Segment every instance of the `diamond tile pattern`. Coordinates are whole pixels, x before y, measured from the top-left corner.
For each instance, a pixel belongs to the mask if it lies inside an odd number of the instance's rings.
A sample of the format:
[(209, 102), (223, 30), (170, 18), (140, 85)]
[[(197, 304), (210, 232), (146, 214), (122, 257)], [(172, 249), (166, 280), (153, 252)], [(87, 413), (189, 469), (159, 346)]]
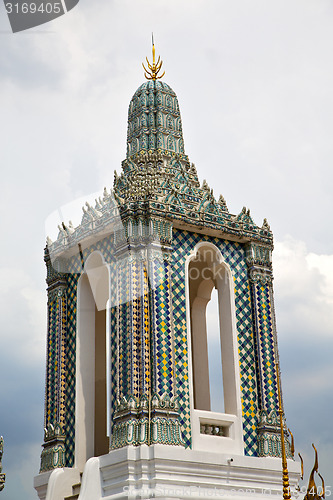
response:
[(56, 411), (57, 401), (55, 391), (57, 387), (57, 373), (55, 369), (56, 367), (57, 343), (57, 323), (58, 299), (48, 303), (48, 334), (47, 357), (47, 369), (48, 377), (46, 381), (46, 388), (45, 399), (46, 407), (44, 428), (50, 423), (55, 422), (57, 417)]
[(273, 410), (275, 411), (278, 406), (277, 389), (277, 383), (275, 365), (275, 354), (273, 346), (276, 344), (275, 334), (272, 300), (272, 290), (269, 284), (263, 285), (257, 282), (253, 287), (253, 301), (256, 314), (255, 320), (257, 348), (259, 371), (258, 369), (259, 378), (261, 402), (260, 406), (269, 412)]
[(162, 396), (166, 392), (171, 398), (174, 390), (173, 386), (174, 376), (173, 370), (174, 360), (172, 337), (171, 305), (170, 282), (170, 275), (169, 264), (165, 261), (156, 260), (150, 263), (151, 269), (150, 273), (152, 284), (153, 333), (154, 373), (154, 386), (153, 391)]
[(131, 330), (131, 344), (132, 352), (130, 358), (132, 364), (131, 371), (131, 393), (138, 397), (140, 393), (142, 375), (140, 372), (142, 355), (144, 357), (144, 350), (145, 344), (144, 339), (141, 338), (142, 333), (141, 328), (141, 298), (142, 274), (141, 263), (134, 261), (131, 265), (131, 284), (132, 288), (131, 292), (132, 300), (129, 306), (132, 309), (130, 314), (132, 323)]
[(150, 308), (149, 291), (148, 276), (146, 267), (141, 263), (141, 281), (142, 285), (141, 290), (142, 295), (140, 299), (141, 303), (141, 321), (142, 343), (142, 360), (141, 365), (143, 368), (142, 380), (143, 384), (143, 392), (145, 392), (151, 388), (152, 380), (151, 381), (152, 372), (151, 374), (152, 369), (151, 365), (152, 361), (150, 358), (150, 347), (151, 343), (150, 324)]
[(77, 302), (77, 285), (80, 274), (69, 274), (67, 281), (68, 284), (67, 289), (68, 313), (67, 314), (67, 332), (66, 353), (67, 369), (66, 380), (67, 384), (66, 391), (66, 425), (65, 429), (66, 439), (65, 445), (66, 449), (66, 465), (70, 467), (74, 465), (75, 435), (75, 397), (76, 385), (75, 376), (76, 354), (76, 324)]
[(117, 321), (119, 330), (118, 342), (119, 350), (119, 383), (120, 397), (122, 396), (130, 394), (131, 386), (131, 377), (133, 368), (131, 364), (132, 334), (132, 305), (130, 302), (131, 290), (130, 269), (126, 259), (122, 259), (117, 266), (117, 283), (119, 304), (118, 302), (117, 307), (118, 317)]
[[(82, 264), (80, 255), (76, 255), (69, 261), (69, 272), (67, 276), (67, 326), (66, 349), (66, 396), (65, 400), (66, 414), (65, 428), (66, 440), (65, 444), (66, 448), (66, 466), (70, 467), (74, 466), (75, 438), (75, 403), (76, 383), (75, 379), (76, 367), (76, 335), (77, 313), (77, 300), (78, 282), (82, 272)], [(83, 261), (85, 261), (94, 250), (99, 250), (102, 254), (106, 262), (110, 262), (110, 269), (111, 281), (114, 281), (114, 277), (113, 246), (112, 238), (106, 238), (91, 247), (83, 251)], [(111, 325), (114, 325), (114, 309), (111, 307)], [(113, 294), (116, 287), (111, 290), (111, 306), (114, 302), (115, 298)], [(113, 367), (111, 365), (111, 378), (115, 375)], [(110, 399), (115, 397), (113, 392)], [(111, 353), (113, 344), (111, 341)]]
[(64, 403), (65, 399), (65, 348), (67, 320), (67, 309), (66, 298), (63, 293), (63, 287), (61, 286), (58, 291), (59, 293), (50, 300), (48, 304), (48, 334), (47, 357), (47, 375), (45, 394), (45, 418), (44, 427), (48, 427), (49, 424), (64, 423), (65, 411)]

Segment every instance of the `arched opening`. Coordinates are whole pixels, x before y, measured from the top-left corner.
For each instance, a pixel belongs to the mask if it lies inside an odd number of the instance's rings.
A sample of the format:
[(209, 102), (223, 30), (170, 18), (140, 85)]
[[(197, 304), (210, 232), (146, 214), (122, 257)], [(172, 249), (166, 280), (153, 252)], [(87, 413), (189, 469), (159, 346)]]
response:
[(94, 251), (87, 260), (84, 273), (80, 278), (78, 286), (78, 300), (77, 317), (78, 321), (76, 349), (76, 411), (75, 434), (75, 458), (76, 466), (82, 470), (86, 461), (93, 456), (99, 456), (109, 452), (109, 439), (107, 433), (107, 352), (107, 304), (109, 297), (109, 274), (108, 269), (99, 253)]
[(243, 454), (242, 435), (240, 387), (233, 282), (231, 271), (225, 263), (219, 250), (213, 245), (209, 243), (200, 243), (189, 258), (187, 270), (188, 280), (188, 315), (190, 330), (189, 343), (191, 383), (191, 396), (193, 439), (194, 448), (208, 449), (215, 444), (209, 440), (223, 437), (228, 450)]
[(222, 367), (222, 358), (220, 332), (219, 324), (220, 320), (219, 315), (218, 293), (216, 288), (214, 287), (211, 293), (211, 297), (207, 305), (206, 312), (207, 334), (208, 356), (209, 378), (210, 403), (210, 410), (214, 412), (225, 413), (224, 403), (223, 378)]

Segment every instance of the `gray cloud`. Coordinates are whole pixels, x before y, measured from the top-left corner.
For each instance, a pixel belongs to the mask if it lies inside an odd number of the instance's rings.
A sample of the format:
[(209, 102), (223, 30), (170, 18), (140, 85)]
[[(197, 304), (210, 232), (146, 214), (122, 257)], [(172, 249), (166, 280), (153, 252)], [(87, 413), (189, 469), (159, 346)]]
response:
[[(332, 92), (333, 74), (331, 62), (333, 43), (331, 2), (305, 0), (270, 2), (262, 0), (232, 2), (212, 0), (162, 0), (158, 2), (125, 0), (121, 2), (80, 0), (78, 7), (49, 25), (26, 34), (3, 33), (9, 29), (3, 9), (0, 18), (1, 143), (0, 156), (2, 193), (0, 197), (2, 246), (2, 267), (13, 274), (4, 275), (3, 283), (16, 282), (10, 290), (0, 287), (2, 302), (1, 346), (6, 361), (1, 377), (2, 401), (6, 401), (6, 414), (1, 412), (0, 432), (5, 434), (7, 446), (4, 457), (5, 472), (10, 472), (3, 499), (16, 500), (19, 495), (29, 500), (36, 496), (26, 479), (37, 472), (42, 429), (45, 325), (46, 300), (42, 251), (44, 244), (44, 221), (50, 213), (75, 198), (112, 185), (114, 169), (120, 170), (120, 161), (125, 158), (127, 109), (131, 96), (144, 79), (140, 63), (150, 52), (150, 32), (154, 30), (157, 50), (164, 60), (167, 81), (177, 93), (181, 107), (186, 151), (197, 166), (200, 178), (206, 177), (215, 194), (223, 193), (231, 210), (238, 213), (244, 204), (249, 206), (257, 223), (267, 216), (277, 240), (285, 243), (285, 235), (290, 233), (296, 242), (289, 255), (295, 255), (293, 268), (284, 260), (275, 264), (277, 315), (287, 417), (304, 450), (314, 439), (323, 451), (320, 459), (328, 481), (333, 452), (326, 423), (331, 412), (329, 354), (332, 350), (325, 273), (310, 266), (308, 254), (333, 254), (332, 231), (328, 218), (332, 210)], [(303, 252), (297, 246), (301, 240), (307, 246)], [(308, 382), (302, 391), (301, 376)], [(16, 436), (22, 437), (19, 451)], [(19, 477), (21, 465), (25, 472)]]

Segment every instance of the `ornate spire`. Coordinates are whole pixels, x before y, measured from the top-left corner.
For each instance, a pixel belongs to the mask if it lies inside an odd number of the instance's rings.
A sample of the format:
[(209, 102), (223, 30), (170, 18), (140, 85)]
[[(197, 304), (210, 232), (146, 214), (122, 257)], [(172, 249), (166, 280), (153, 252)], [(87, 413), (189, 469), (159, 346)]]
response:
[(157, 61), (155, 64), (155, 50), (153, 34), (152, 32), (152, 50), (153, 62), (151, 65), (146, 56), (146, 59), (148, 67), (148, 71), (142, 62), (142, 65), (145, 72), (145, 78), (149, 80), (152, 80), (157, 81), (155, 80), (160, 79), (164, 76), (165, 72), (165, 71), (159, 76), (157, 76), (161, 69), (163, 63), (164, 62), (160, 60), (160, 56), (159, 56)]

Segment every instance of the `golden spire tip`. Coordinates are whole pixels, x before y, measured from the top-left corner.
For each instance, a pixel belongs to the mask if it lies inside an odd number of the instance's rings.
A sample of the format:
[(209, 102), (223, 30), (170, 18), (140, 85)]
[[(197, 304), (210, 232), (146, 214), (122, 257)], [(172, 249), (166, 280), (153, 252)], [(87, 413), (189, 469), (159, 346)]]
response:
[(164, 76), (165, 72), (158, 76), (159, 71), (160, 72), (163, 62), (164, 61), (160, 60), (160, 55), (156, 63), (155, 58), (155, 49), (153, 33), (152, 34), (152, 54), (153, 60), (152, 64), (150, 63), (149, 62), (147, 57), (146, 56), (147, 65), (148, 69), (146, 69), (145, 65), (142, 63), (145, 73), (145, 77), (146, 79), (156, 81), (157, 79), (161, 79)]

